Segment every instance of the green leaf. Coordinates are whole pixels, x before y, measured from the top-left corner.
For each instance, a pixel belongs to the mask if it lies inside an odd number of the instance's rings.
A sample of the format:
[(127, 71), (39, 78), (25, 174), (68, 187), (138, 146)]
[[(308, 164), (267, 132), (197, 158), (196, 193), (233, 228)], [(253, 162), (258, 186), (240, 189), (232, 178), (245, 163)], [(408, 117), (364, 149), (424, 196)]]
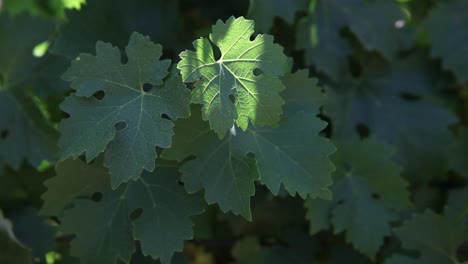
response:
[(24, 247), (16, 238), (13, 232), (13, 227), (10, 221), (4, 218), (2, 211), (0, 209), (0, 248), (2, 248), (2, 254), (0, 254), (0, 263), (30, 264), (32, 264), (32, 256), (30, 250)]
[(338, 0), (335, 6), (342, 9), (345, 15), (348, 26), (364, 46), (366, 50), (375, 50), (381, 53), (386, 59), (391, 61), (395, 58), (400, 47), (399, 38), (399, 29), (394, 25), (398, 21), (404, 21), (405, 17), (399, 5), (395, 1), (375, 0), (377, 1), (355, 0)]
[[(203, 120), (209, 120), (210, 125), (221, 139), (235, 122), (243, 130), (247, 130), (249, 119), (254, 126), (271, 125), (276, 125), (280, 118), (281, 106), (284, 102), (278, 93), (285, 88), (278, 77), (284, 74), (288, 68), (286, 56), (282, 53), (283, 47), (273, 43), (273, 37), (269, 35), (258, 35), (252, 42), (250, 38), (254, 32), (254, 22), (241, 17), (236, 19), (232, 16), (225, 23), (220, 20), (213, 26), (209, 39), (202, 38), (193, 42), (196, 51), (185, 51), (180, 54), (181, 61), (176, 65), (181, 72), (184, 82), (196, 82), (192, 97), (192, 102), (203, 105)], [(221, 53), (221, 57), (216, 60), (212, 45), (216, 45)], [(254, 72), (257, 68), (262, 73), (257, 76)]]
[(361, 42), (366, 50), (375, 50), (381, 52), (387, 60), (393, 60), (400, 47), (398, 30), (395, 26), (395, 22), (399, 20), (403, 20), (404, 16), (397, 3), (390, 1), (340, 0), (317, 0), (315, 7), (311, 13), (300, 21), (296, 35), (298, 41), (297, 46), (300, 49), (305, 49), (305, 59), (307, 64), (312, 64), (316, 66), (318, 70), (330, 76), (333, 80), (337, 81), (349, 71), (347, 58), (351, 52), (348, 42), (340, 36), (340, 31), (347, 26), (357, 37)]
[(297, 44), (297, 48), (301, 49), (305, 49), (305, 61), (307, 65), (315, 65), (318, 70), (330, 76), (334, 80), (338, 80), (348, 70), (347, 61), (347, 57), (351, 52), (348, 42), (340, 36), (339, 32), (346, 24), (346, 17), (342, 7), (347, 7), (349, 2), (356, 2), (354, 1), (317, 0), (314, 12), (300, 20), (296, 33)]
[[(150, 255), (154, 258), (160, 258), (162, 263), (170, 263), (173, 253), (182, 249), (184, 240), (193, 238), (191, 216), (201, 213), (204, 207), (201, 195), (188, 195), (178, 183), (177, 167), (169, 163), (157, 163), (158, 175), (145, 171), (138, 181), (129, 183), (114, 190), (108, 187), (109, 181), (103, 181), (103, 187), (96, 188), (95, 192), (100, 193), (103, 197), (98, 201), (80, 199), (75, 201), (73, 208), (65, 210), (61, 228), (62, 232), (68, 234), (76, 234), (76, 238), (72, 242), (72, 255), (80, 257), (83, 263), (113, 263), (118, 258), (128, 263), (135, 249), (134, 239), (140, 241), (143, 254)], [(141, 215), (135, 214), (141, 209)], [(103, 169), (99, 169), (95, 173), (99, 173)], [(86, 192), (91, 193), (89, 188)]]
[(291, 116), (298, 112), (303, 112), (315, 116), (320, 112), (319, 108), (328, 104), (328, 97), (322, 92), (322, 88), (318, 84), (318, 79), (314, 78), (309, 78), (309, 71), (304, 69), (288, 74), (281, 78), (286, 88), (282, 93), (282, 96), (288, 101), (283, 107), (283, 114)]
[[(405, 168), (404, 173), (415, 182), (420, 181), (426, 182), (432, 179), (444, 177), (448, 170), (447, 149), (452, 137), (448, 127), (457, 122), (457, 117), (440, 103), (440, 99), (434, 97), (434, 81), (426, 68), (421, 66), (428, 61), (416, 55), (416, 58), (409, 57), (403, 60), (393, 63), (391, 69), (383, 69), (372, 64), (362, 65), (364, 73), (360, 78), (343, 81), (340, 85), (326, 90), (330, 102), (324, 111), (331, 117), (333, 124), (333, 138), (344, 140), (357, 134), (357, 128), (361, 126), (368, 129), (369, 135), (397, 147), (394, 159)], [(403, 97), (406, 93), (416, 98), (415, 100), (408, 100)]]
[[(151, 42), (148, 38), (134, 32), (125, 51), (129, 61), (125, 64), (121, 64), (121, 54), (118, 49), (102, 42), (96, 44), (97, 55), (82, 54), (78, 60), (73, 61), (71, 68), (65, 73), (64, 78), (71, 82), (71, 87), (76, 90), (75, 94), (68, 97), (61, 107), (66, 112), (72, 116), (62, 121), (60, 128), (62, 135), (59, 143), (62, 149), (62, 158), (76, 157), (86, 151), (86, 162), (92, 161), (99, 153), (105, 151), (105, 164), (110, 170), (112, 186), (115, 190), (121, 183), (138, 178), (143, 170), (154, 171), (154, 161), (157, 156), (155, 147), (168, 148), (171, 144), (173, 122), (161, 117), (164, 113), (173, 120), (189, 116), (190, 91), (186, 89), (179, 76), (173, 73), (163, 83), (163, 79), (167, 74), (167, 70), (170, 63), (168, 60), (160, 61), (159, 59), (162, 54), (162, 47)], [(103, 92), (105, 97), (100, 100), (93, 97), (96, 92)]]
[[(452, 1), (446, 1), (438, 2), (436, 6), (430, 11), (425, 22), (425, 25), (429, 33), (431, 48), (431, 52), (432, 56), (442, 59), (442, 63), (444, 68), (453, 72), (459, 82), (463, 83), (468, 81), (468, 47), (464, 44), (468, 39), (468, 33), (465, 29), (468, 25), (468, 17), (464, 14), (468, 7), (468, 3), (463, 0), (454, 0)], [(456, 29), (456, 34), (454, 31), (446, 29)]]
[(13, 17), (3, 11), (0, 16), (0, 59), (0, 103), (0, 110), (2, 114), (0, 118), (0, 168), (6, 165), (18, 169), (24, 159), (34, 166), (38, 166), (43, 160), (55, 160), (57, 151), (56, 142), (57, 133), (46, 120), (31, 97), (26, 94), (27, 85), (36, 80), (35, 68), (40, 60), (33, 57), (32, 52), (33, 46), (46, 39), (53, 28), (53, 24), (48, 21), (24, 15)]
[(296, 13), (306, 8), (307, 4), (307, 0), (273, 0), (275, 1), (267, 0), (250, 0), (249, 8), (247, 17), (254, 20), (256, 24), (256, 29), (262, 32), (268, 32), (273, 25), (274, 19), (276, 17), (280, 17), (289, 24), (293, 24)]
[[(288, 77), (286, 81), (289, 86), (285, 92), (285, 98), (292, 104), (284, 106), (288, 115), (280, 122), (278, 127), (249, 128), (245, 131), (232, 129), (228, 136), (221, 140), (211, 131), (207, 122), (203, 123), (195, 110), (190, 119), (179, 121), (175, 128), (174, 144), (172, 148), (165, 150), (162, 157), (181, 161), (190, 156), (195, 155), (197, 159), (186, 162), (181, 168), (182, 176), (186, 188), (190, 193), (205, 188), (205, 199), (210, 203), (218, 203), (224, 212), (232, 210), (234, 214), (240, 214), (250, 221), (251, 217), (249, 197), (254, 195), (254, 182), (259, 176), (261, 183), (266, 185), (276, 196), (279, 192), (282, 184), (291, 195), (299, 194), (303, 199), (308, 196), (329, 199), (331, 195), (327, 187), (331, 184), (330, 173), (335, 169), (327, 157), (336, 150), (327, 139), (319, 136), (320, 132), (326, 124), (314, 116), (318, 113), (319, 104), (324, 102), (324, 96), (317, 85), (307, 86), (316, 81), (308, 79), (305, 70)], [(309, 104), (306, 112), (294, 112), (300, 110), (298, 106)], [(296, 98), (300, 91), (307, 91), (307, 88), (316, 92), (305, 92), (302, 98)], [(256, 163), (250, 160), (254, 157)]]
[(310, 221), (312, 235), (332, 225), (335, 233), (346, 232), (346, 241), (352, 243), (355, 248), (373, 260), (376, 254), (383, 243), (383, 239), (391, 234), (390, 222), (397, 219), (394, 209), (406, 208), (411, 205), (407, 188), (407, 184), (400, 176), (401, 168), (390, 159), (394, 151), (386, 145), (372, 139), (366, 139), (361, 142), (354, 140), (338, 145), (338, 151), (331, 157), (337, 168), (333, 176), (334, 185), (330, 188), (334, 196), (332, 202), (322, 201), (306, 201), (307, 217)]
[(80, 196), (91, 196), (105, 181), (107, 184), (108, 176), (108, 172), (96, 163), (89, 165), (82, 161), (69, 159), (57, 164), (55, 169), (57, 176), (45, 181), (44, 184), (48, 189), (42, 196), (44, 202), (41, 209), (40, 214), (48, 216), (59, 216), (65, 207), (72, 202), (75, 197)]
[(90, 53), (94, 52), (96, 42), (101, 41), (111, 43), (119, 47), (123, 47), (127, 42), (133, 31), (139, 32), (144, 35), (150, 36), (166, 47), (174, 47), (180, 44), (180, 36), (179, 1), (151, 0), (135, 0), (130, 2), (125, 0), (87, 0), (86, 4), (82, 5), (80, 10), (70, 10), (66, 11), (67, 21), (60, 29), (57, 36), (51, 47), (51, 52), (64, 56), (70, 59), (74, 59), (81, 53)]
[(448, 264), (455, 264), (460, 262), (457, 258), (457, 249), (463, 242), (467, 241), (468, 233), (468, 228), (462, 222), (455, 218), (450, 216), (446, 216), (438, 215), (428, 209), (424, 213), (415, 215), (411, 219), (404, 222), (402, 226), (395, 228), (394, 232), (399, 237), (402, 242), (402, 246), (407, 249), (418, 250), (421, 254), (421, 258), (431, 259), (433, 263)]

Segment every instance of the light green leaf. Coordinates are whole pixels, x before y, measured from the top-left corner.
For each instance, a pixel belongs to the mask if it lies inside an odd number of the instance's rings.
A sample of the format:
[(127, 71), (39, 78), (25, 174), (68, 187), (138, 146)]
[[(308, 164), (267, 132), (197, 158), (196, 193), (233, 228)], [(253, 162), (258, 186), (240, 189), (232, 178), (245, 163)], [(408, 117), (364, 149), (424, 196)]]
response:
[[(62, 158), (76, 157), (85, 152), (87, 162), (91, 161), (100, 153), (105, 151), (105, 165), (109, 168), (112, 179), (112, 187), (116, 188), (122, 183), (132, 179), (137, 179), (143, 170), (154, 171), (154, 161), (157, 156), (155, 147), (168, 148), (171, 144), (173, 122), (161, 117), (164, 113), (173, 120), (189, 116), (189, 90), (185, 88), (178, 75), (173, 73), (163, 83), (163, 78), (168, 74), (167, 70), (170, 63), (168, 60), (160, 61), (159, 59), (162, 54), (162, 47), (151, 42), (148, 38), (134, 32), (125, 51), (128, 58), (128, 63), (122, 64), (119, 49), (98, 41), (96, 47), (97, 55), (83, 54), (77, 60), (73, 61), (71, 68), (65, 73), (64, 78), (69, 81), (76, 93), (67, 98), (61, 108), (72, 116), (62, 121), (60, 128), (62, 135), (59, 143), (62, 148)], [(104, 98), (98, 100), (92, 95), (100, 91), (104, 93)]]
[[(192, 102), (203, 105), (203, 120), (209, 120), (210, 125), (221, 138), (233, 126), (234, 122), (243, 130), (247, 130), (249, 119), (254, 126), (271, 125), (276, 125), (280, 118), (283, 101), (279, 94), (284, 88), (278, 77), (284, 74), (288, 68), (286, 56), (282, 53), (283, 47), (273, 43), (273, 37), (269, 35), (258, 35), (252, 42), (250, 38), (254, 32), (254, 22), (241, 17), (236, 19), (232, 17), (225, 22), (219, 20), (213, 27), (209, 39), (202, 38), (193, 42), (196, 51), (185, 51), (180, 54), (181, 61), (176, 65), (181, 72), (184, 82), (196, 82), (192, 97)], [(216, 59), (212, 44), (216, 45), (221, 53), (220, 59)], [(261, 70), (261, 74), (257, 76), (253, 71), (257, 69)]]

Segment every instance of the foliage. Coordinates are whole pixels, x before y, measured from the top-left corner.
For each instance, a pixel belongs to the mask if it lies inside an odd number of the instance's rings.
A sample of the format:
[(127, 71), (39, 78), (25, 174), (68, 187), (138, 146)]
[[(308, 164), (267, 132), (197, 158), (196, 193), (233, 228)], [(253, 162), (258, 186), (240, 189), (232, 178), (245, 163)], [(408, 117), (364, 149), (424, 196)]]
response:
[(165, 263), (465, 263), (468, 259), (468, 97), (467, 2), (463, 0), (279, 0), (205, 1), (183, 0), (4, 0), (0, 4), (0, 263), (15, 263)]

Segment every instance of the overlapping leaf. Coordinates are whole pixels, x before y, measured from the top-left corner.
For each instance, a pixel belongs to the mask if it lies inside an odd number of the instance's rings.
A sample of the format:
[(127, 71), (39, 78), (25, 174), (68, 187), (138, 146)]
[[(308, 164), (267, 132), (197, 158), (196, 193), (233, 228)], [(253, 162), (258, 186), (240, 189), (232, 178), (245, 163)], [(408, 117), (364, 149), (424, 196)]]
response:
[[(72, 116), (62, 121), (60, 128), (62, 135), (60, 142), (63, 158), (70, 156), (76, 157), (86, 151), (86, 161), (91, 161), (100, 153), (105, 151), (105, 165), (109, 167), (112, 178), (112, 186), (115, 188), (131, 179), (137, 179), (144, 168), (148, 171), (154, 171), (154, 161), (156, 157), (156, 146), (168, 148), (171, 144), (173, 122), (161, 117), (164, 113), (174, 120), (189, 115), (189, 98), (190, 92), (182, 83), (179, 76), (173, 73), (163, 82), (170, 62), (166, 60), (160, 62), (159, 58), (162, 54), (162, 47), (151, 42), (148, 37), (144, 37), (134, 32), (125, 51), (128, 58), (127, 64), (121, 64), (121, 54), (118, 49), (99, 41), (96, 46), (97, 55), (82, 54), (78, 60), (73, 61), (71, 68), (65, 73), (64, 78), (69, 81), (76, 93), (67, 98), (61, 108)], [(100, 100), (92, 96), (98, 92), (103, 92), (105, 97)]]
[[(250, 38), (254, 32), (254, 22), (243, 18), (230, 17), (225, 23), (219, 20), (213, 27), (209, 39), (202, 38), (193, 42), (196, 51), (185, 51), (180, 54), (181, 60), (178, 64), (184, 82), (196, 82), (191, 101), (203, 105), (203, 119), (209, 121), (212, 128), (222, 138), (235, 122), (242, 130), (246, 130), (250, 121), (254, 126), (269, 125), (276, 125), (280, 118), (283, 101), (279, 94), (284, 88), (278, 77), (283, 75), (287, 69), (287, 57), (282, 53), (283, 47), (273, 43), (273, 37), (269, 35), (258, 35), (252, 42)], [(211, 45), (217, 45), (221, 53), (219, 59), (215, 58), (216, 54)], [(255, 71), (260, 70), (259, 76)]]
[(297, 30), (298, 48), (306, 49), (305, 58), (307, 63), (316, 65), (319, 70), (327, 74), (335, 81), (339, 79), (349, 70), (347, 66), (347, 58), (350, 54), (350, 49), (347, 41), (340, 36), (340, 31), (347, 26), (358, 38), (367, 50), (376, 50), (382, 53), (387, 59), (392, 60), (395, 56), (400, 46), (398, 35), (398, 30), (395, 26), (395, 22), (405, 19), (398, 5), (391, 1), (340, 0), (318, 0), (313, 10), (307, 17), (302, 20)]
[(468, 17), (465, 15), (468, 8), (468, 3), (463, 0), (452, 0), (454, 1), (438, 2), (437, 4), (429, 14), (425, 23), (428, 31), (431, 45), (432, 56), (441, 58), (444, 67), (453, 72), (459, 82), (463, 83), (468, 81), (468, 48), (465, 44), (468, 40), (468, 32), (465, 30), (468, 26)]
[[(229, 135), (221, 140), (211, 131), (208, 123), (203, 123), (197, 114), (193, 114), (190, 119), (178, 121), (175, 130), (174, 146), (163, 153), (163, 157), (171, 159), (182, 160), (190, 156), (195, 155), (197, 159), (186, 162), (181, 168), (182, 176), (186, 189), (190, 192), (195, 192), (204, 187), (206, 200), (210, 203), (218, 203), (223, 211), (231, 210), (236, 214), (240, 214), (247, 219), (251, 218), (249, 197), (254, 194), (254, 181), (260, 176), (260, 182), (266, 185), (274, 194), (278, 194), (281, 184), (292, 195), (298, 194), (304, 198), (308, 196), (330, 199), (330, 193), (327, 187), (331, 184), (330, 173), (334, 168), (327, 157), (335, 151), (333, 146), (327, 139), (317, 136), (326, 124), (315, 117), (324, 95), (320, 93), (320, 88), (314, 85), (308, 86), (312, 81), (307, 79), (306, 70), (290, 76), (286, 83), (291, 84), (285, 92), (285, 98), (290, 99), (291, 105), (285, 105), (285, 111), (288, 115), (279, 123), (279, 127), (249, 128), (245, 131), (232, 129)], [(311, 112), (297, 112), (300, 105), (308, 105)], [(308, 93), (309, 89), (317, 91)], [(311, 99), (310, 95), (318, 95)], [(299, 93), (304, 96), (298, 98)]]
[[(184, 241), (193, 237), (191, 216), (201, 213), (204, 207), (201, 195), (188, 195), (178, 183), (177, 167), (170, 163), (161, 163), (157, 164), (158, 174), (144, 172), (138, 181), (129, 183), (113, 191), (109, 186), (109, 177), (104, 174), (104, 169), (97, 165), (89, 166), (78, 160), (68, 160), (58, 166), (58, 176), (48, 182), (49, 191), (44, 195), (45, 204), (42, 212), (54, 212), (71, 200), (73, 196), (89, 196), (99, 193), (100, 199), (96, 201), (88, 199), (78, 199), (73, 202), (74, 206), (65, 210), (61, 227), (63, 233), (76, 235), (76, 239), (72, 241), (72, 255), (79, 257), (85, 263), (112, 263), (119, 259), (128, 262), (135, 249), (134, 239), (141, 241), (143, 255), (150, 255), (154, 258), (160, 258), (163, 263), (170, 263), (173, 253), (182, 249)], [(135, 218), (135, 210), (141, 210), (141, 215)], [(76, 177), (86, 177), (88, 181)], [(89, 180), (92, 176), (96, 179)]]
[(337, 168), (333, 176), (334, 183), (331, 188), (333, 195), (333, 201), (307, 200), (305, 205), (308, 210), (307, 215), (311, 225), (311, 233), (313, 234), (332, 225), (335, 233), (346, 232), (346, 240), (351, 243), (358, 250), (373, 260), (376, 254), (383, 243), (383, 239), (391, 234), (390, 222), (398, 219), (393, 209), (407, 208), (410, 204), (409, 193), (406, 188), (407, 184), (400, 176), (401, 169), (390, 159), (393, 152), (388, 146), (371, 139), (360, 142), (356, 140), (338, 145), (338, 152), (331, 157)]
[(289, 24), (293, 24), (296, 12), (304, 9), (307, 5), (307, 0), (295, 0), (291, 1), (287, 0), (250, 0), (250, 3), (247, 17), (254, 20), (256, 24), (256, 29), (262, 32), (268, 32), (271, 28), (273, 24), (275, 17), (280, 17)]
[(75, 197), (82, 196), (90, 196), (100, 189), (103, 182), (107, 183), (108, 179), (108, 172), (97, 163), (86, 166), (87, 165), (79, 160), (68, 159), (57, 164), (55, 169), (58, 176), (45, 181), (44, 184), (47, 187), (48, 191), (43, 194), (42, 198), (44, 201), (40, 213), (47, 216), (59, 216), (65, 207), (71, 203)]
[(468, 229), (459, 218), (448, 215), (442, 216), (435, 213), (428, 209), (424, 213), (413, 216), (412, 219), (405, 221), (402, 226), (395, 229), (396, 235), (401, 239), (403, 247), (407, 249), (418, 250), (421, 255), (420, 261), (410, 259), (406, 260), (410, 263), (431, 263), (450, 264), (461, 263), (458, 259), (457, 254), (457, 250), (460, 245), (467, 241), (468, 233)]
[[(325, 109), (333, 121), (333, 138), (343, 139), (353, 137), (359, 127), (367, 128), (370, 135), (382, 140), (397, 147), (395, 158), (405, 169), (405, 174), (415, 180), (426, 181), (435, 178), (442, 178), (448, 170), (447, 150), (452, 137), (448, 127), (458, 121), (455, 115), (441, 104), (439, 100), (434, 100), (434, 80), (424, 66), (425, 60), (415, 54), (415, 58), (411, 57), (393, 64), (391, 70), (382, 70), (377, 67), (364, 66), (365, 70), (374, 71), (383, 71), (378, 75), (373, 73), (366, 74), (360, 78), (342, 82), (340, 86), (328, 90), (331, 104)], [(404, 99), (407, 94), (417, 98), (413, 100)]]
[(7, 13), (3, 12), (0, 16), (0, 58), (0, 110), (2, 114), (0, 118), (0, 166), (9, 165), (17, 170), (24, 159), (33, 165), (38, 166), (42, 160), (55, 160), (57, 150), (55, 141), (57, 134), (44, 117), (31, 97), (26, 94), (26, 89), (36, 78), (35, 68), (40, 61), (32, 56), (32, 50), (35, 45), (47, 39), (53, 27), (53, 23), (37, 18), (33, 18), (27, 15), (12, 17)]

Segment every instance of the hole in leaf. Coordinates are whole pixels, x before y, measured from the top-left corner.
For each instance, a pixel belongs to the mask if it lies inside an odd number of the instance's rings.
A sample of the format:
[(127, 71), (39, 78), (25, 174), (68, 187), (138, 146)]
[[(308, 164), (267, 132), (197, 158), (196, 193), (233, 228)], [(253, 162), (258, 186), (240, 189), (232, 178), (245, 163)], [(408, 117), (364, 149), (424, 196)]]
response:
[(65, 119), (70, 117), (72, 116), (68, 113), (63, 111), (60, 111), (61, 116)]
[(232, 94), (229, 95), (229, 100), (234, 104), (236, 101), (236, 97)]
[(256, 67), (253, 71), (254, 76), (259, 76), (263, 74), (264, 73), (261, 69), (257, 68)]
[(249, 41), (254, 41), (256, 37), (254, 34), (252, 34), (249, 39), (251, 40)]
[(119, 48), (121, 55), (121, 60), (122, 64), (127, 64), (128, 62), (128, 58), (127, 54), (126, 54), (124, 49), (120, 48)]
[(105, 96), (105, 92), (101, 90), (93, 94), (93, 97), (97, 99), (98, 100), (102, 100)]
[(95, 192), (91, 197), (91, 198), (94, 202), (98, 202), (102, 200), (103, 196), (102, 193), (98, 192)]
[(152, 84), (148, 83), (144, 83), (142, 88), (144, 92), (150, 92), (152, 90), (153, 86)]
[(359, 62), (354, 58), (350, 58), (348, 61), (349, 67), (350, 72), (352, 76), (357, 78), (358, 77), (361, 75), (363, 69)]
[(365, 125), (361, 123), (360, 123), (356, 126), (356, 130), (362, 140), (363, 139), (369, 137), (370, 133), (370, 132), (369, 128)]
[(171, 120), (171, 118), (166, 114), (161, 114), (161, 118), (169, 120)]
[(403, 93), (400, 94), (400, 97), (405, 100), (408, 101), (418, 101), (422, 98), (421, 97), (415, 94), (403, 92)]
[(352, 166), (351, 164), (346, 162), (346, 163), (343, 164), (343, 169), (347, 172), (351, 172), (352, 170)]
[(9, 131), (5, 129), (3, 130), (1, 130), (0, 133), (0, 139), (6, 139), (9, 135)]
[(250, 152), (248, 152), (247, 155), (247, 157), (251, 159), (255, 159), (255, 157), (256, 157), (254, 153)]
[(376, 193), (372, 193), (372, 198), (376, 200), (379, 200), (380, 199), (380, 195)]
[[(219, 47), (212, 43), (211, 44), (213, 51), (214, 58), (217, 62), (221, 57), (221, 52), (219, 48)], [(208, 55), (207, 56), (208, 58)]]
[(259, 76), (263, 74), (263, 71), (260, 69), (259, 68), (255, 68), (253, 71), (253, 73), (255, 76)]
[(133, 221), (137, 220), (142, 214), (143, 213), (143, 209), (142, 208), (138, 208), (134, 210), (129, 216), (130, 220)]
[(180, 180), (177, 181), (177, 182), (180, 186), (184, 186), (184, 183)]
[(125, 121), (121, 121), (115, 124), (115, 126), (116, 130), (119, 131), (124, 129), (127, 128), (127, 123)]

